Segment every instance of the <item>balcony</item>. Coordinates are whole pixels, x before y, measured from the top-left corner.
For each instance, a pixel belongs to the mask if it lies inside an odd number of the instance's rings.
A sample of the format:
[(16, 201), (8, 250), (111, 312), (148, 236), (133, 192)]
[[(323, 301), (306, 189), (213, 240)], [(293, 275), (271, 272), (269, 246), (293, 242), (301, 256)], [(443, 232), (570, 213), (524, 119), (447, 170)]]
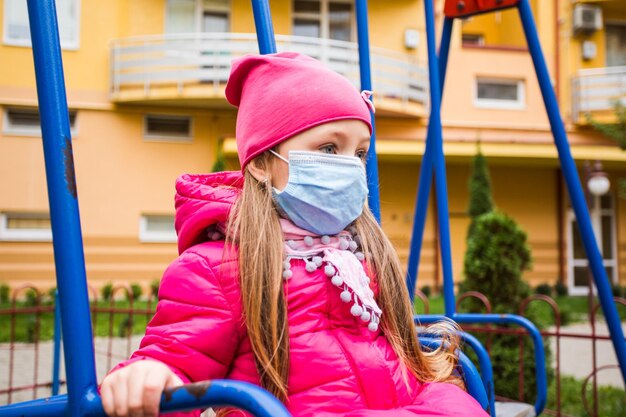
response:
[(578, 75), (572, 79), (572, 118), (575, 123), (582, 124), (588, 123), (588, 116), (592, 117), (596, 120), (603, 122), (615, 122), (614, 106), (616, 102), (621, 102), (622, 105), (626, 105), (626, 66), (610, 67), (579, 70)]
[[(186, 34), (143, 36), (116, 40), (111, 45), (111, 100), (119, 104), (194, 106), (208, 108), (230, 108), (224, 97), (224, 90), (233, 58), (250, 53), (258, 53), (256, 35), (233, 33), (194, 33)], [(428, 104), (428, 79), (426, 66), (419, 65), (415, 56), (377, 48), (371, 48), (371, 62), (375, 101), (379, 114), (415, 117), (424, 117)], [(323, 61), (332, 69), (348, 78), (355, 86), (359, 86), (358, 46), (354, 43), (324, 39), (277, 35), (276, 39), (278, 51), (295, 51), (309, 55)]]

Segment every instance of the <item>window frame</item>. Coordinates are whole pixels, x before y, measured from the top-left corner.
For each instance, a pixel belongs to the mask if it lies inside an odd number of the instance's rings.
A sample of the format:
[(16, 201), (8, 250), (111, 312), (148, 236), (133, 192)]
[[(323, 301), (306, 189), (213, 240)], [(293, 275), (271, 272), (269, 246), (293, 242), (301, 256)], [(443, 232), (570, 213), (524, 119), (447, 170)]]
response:
[(12, 229), (8, 227), (8, 221), (11, 216), (25, 215), (25, 217), (36, 215), (47, 215), (49, 219), (49, 213), (39, 212), (29, 212), (8, 211), (4, 212), (0, 212), (0, 241), (13, 242), (52, 242), (52, 228), (48, 229)]
[[(8, 10), (10, 6), (9, 3), (12, 1), (16, 2), (21, 0), (4, 0), (3, 15), (2, 22), (3, 26), (2, 41), (4, 45), (11, 46), (32, 48), (32, 42), (30, 38), (28, 40), (20, 39), (10, 39), (8, 31)], [(81, 0), (66, 0), (69, 1), (74, 1), (76, 5), (76, 35), (74, 40), (66, 40), (60, 39), (60, 45), (62, 50), (76, 51), (80, 48), (81, 18)]]
[[(224, 13), (227, 17), (228, 33), (232, 32), (232, 0), (228, 0), (228, 5), (224, 6), (225, 7), (214, 6), (206, 8), (203, 0), (195, 0), (195, 6), (193, 19), (194, 23), (194, 31), (198, 33), (204, 33), (203, 26), (204, 12), (206, 11), (218, 13)], [(165, 17), (164, 22), (164, 33), (179, 33), (177, 32), (169, 32), (167, 29), (168, 25), (167, 22), (170, 17), (168, 6), (169, 0), (165, 0), (164, 5), (165, 9), (164, 14)]]
[[(22, 106), (0, 106), (2, 110), (2, 134), (8, 136), (16, 136), (42, 138), (41, 117), (38, 128), (13, 126), (10, 122), (9, 117), (9, 112), (12, 110), (38, 111), (38, 107)], [(78, 109), (69, 109), (69, 114), (68, 114), (70, 126), (70, 133), (73, 140), (78, 136)], [(70, 115), (74, 112), (74, 123), (71, 122), (72, 118)]]
[[(189, 115), (161, 114), (155, 113), (149, 113), (143, 115), (143, 137), (144, 141), (153, 142), (189, 143), (192, 143), (194, 139), (194, 120), (193, 116)], [(189, 119), (189, 134), (186, 136), (182, 136), (163, 134), (152, 134), (148, 132), (148, 118), (152, 117), (175, 120), (176, 119)]]
[(142, 243), (177, 243), (177, 235), (175, 229), (171, 232), (164, 232), (152, 231), (148, 229), (149, 217), (170, 217), (174, 218), (174, 215), (166, 214), (141, 214), (139, 221), (139, 241)]
[[(484, 47), (485, 45), (485, 39), (484, 34), (478, 33), (462, 33), (461, 36), (461, 41), (462, 47)], [(478, 41), (474, 42), (467, 42), (465, 41), (466, 37), (474, 37)]]
[[(526, 106), (525, 79), (499, 77), (481, 76), (476, 75), (474, 79), (473, 88), (473, 103), (474, 107), (484, 109), (521, 110), (525, 110)], [(480, 82), (485, 82), (505, 84), (515, 84), (517, 88), (517, 101), (482, 98), (478, 97), (478, 87)]]
[(604, 41), (605, 54), (604, 61), (604, 66), (609, 68), (615, 65), (609, 65), (609, 59), (608, 36), (606, 36), (607, 31), (608, 33), (607, 27), (610, 26), (616, 27), (618, 26), (626, 28), (626, 20), (605, 19), (604, 24), (604, 34), (605, 32)]
[[(314, 20), (318, 20), (320, 27), (320, 35), (319, 39), (335, 40), (330, 38), (330, 10), (329, 3), (336, 3), (349, 4), (351, 7), (350, 30), (350, 39), (344, 42), (354, 42), (356, 37), (356, 17), (355, 2), (352, 0), (319, 0), (320, 4), (320, 10), (319, 14), (308, 12), (295, 12), (295, 0), (292, 0), (291, 5), (291, 34), (295, 36), (295, 23), (295, 19)], [(337, 41), (342, 42), (341, 40), (336, 40)]]

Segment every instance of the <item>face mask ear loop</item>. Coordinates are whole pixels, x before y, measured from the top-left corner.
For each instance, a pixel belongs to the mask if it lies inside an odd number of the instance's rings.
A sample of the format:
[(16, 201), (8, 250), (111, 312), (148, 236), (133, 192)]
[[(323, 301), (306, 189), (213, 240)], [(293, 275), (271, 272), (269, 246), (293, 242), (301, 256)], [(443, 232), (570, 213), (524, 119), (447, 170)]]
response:
[(272, 149), (268, 149), (270, 150), (268, 151), (277, 157), (282, 160), (289, 165), (289, 161), (285, 158), (273, 150)]

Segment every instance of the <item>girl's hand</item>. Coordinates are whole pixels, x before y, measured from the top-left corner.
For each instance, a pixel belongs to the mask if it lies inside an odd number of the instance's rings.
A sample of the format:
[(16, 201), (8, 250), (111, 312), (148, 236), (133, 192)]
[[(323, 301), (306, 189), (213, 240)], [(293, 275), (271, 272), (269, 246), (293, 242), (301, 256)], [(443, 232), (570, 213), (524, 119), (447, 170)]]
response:
[(106, 376), (101, 386), (101, 394), (103, 407), (108, 417), (158, 417), (158, 409), (162, 393), (165, 388), (171, 388), (183, 385), (183, 381), (168, 367), (163, 363), (153, 360), (140, 360), (120, 369)]

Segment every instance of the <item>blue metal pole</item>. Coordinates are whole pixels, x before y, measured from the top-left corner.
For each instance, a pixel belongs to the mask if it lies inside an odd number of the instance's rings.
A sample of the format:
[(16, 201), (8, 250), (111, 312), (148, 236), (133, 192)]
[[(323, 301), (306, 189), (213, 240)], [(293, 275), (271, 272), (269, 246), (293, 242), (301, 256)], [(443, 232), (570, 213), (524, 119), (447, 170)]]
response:
[[(433, 141), (432, 124), (429, 123), (427, 133), (425, 149), (420, 170), (417, 199), (415, 207), (414, 219), (412, 232), (407, 270), (406, 282), (412, 303), (414, 299), (422, 245), (433, 173), (433, 155), (432, 157)], [(453, 19), (445, 18), (444, 23), (439, 55), (440, 96), (443, 92), (453, 23)]]
[[(190, 384), (164, 391), (160, 405), (161, 412), (167, 412), (200, 409), (215, 406), (230, 406), (245, 410), (258, 417), (291, 417), (283, 404), (268, 392), (257, 386), (246, 382), (226, 380), (214, 380)], [(67, 394), (0, 407), (0, 416), (5, 417), (56, 417), (67, 416), (68, 396)], [(100, 397), (93, 392), (84, 398), (81, 416), (88, 417), (106, 417), (102, 406)]]
[(432, 157), (434, 157), (435, 181), (440, 239), (440, 249), (442, 262), (444, 303), (446, 316), (451, 317), (455, 312), (454, 286), (452, 264), (449, 222), (445, 160), (443, 152), (442, 130), (440, 112), (441, 101), (438, 58), (436, 53), (434, 13), (432, 0), (424, 0), (425, 11), (429, 73), (431, 105), (431, 110), (428, 129), (432, 129), (433, 141)]
[[(499, 324), (497, 325), (512, 324), (521, 327), (527, 331), (533, 343), (535, 360), (536, 390), (536, 394), (535, 409), (536, 415), (540, 415), (545, 407), (547, 399), (547, 379), (544, 348), (541, 334), (534, 324), (527, 319), (521, 316), (512, 314), (464, 314), (456, 313), (451, 318), (460, 324)], [(436, 315), (414, 315), (415, 324), (423, 325), (448, 320), (448, 316)]]
[(613, 298), (609, 280), (603, 265), (602, 258), (596, 241), (577, 170), (570, 150), (555, 94), (550, 82), (550, 78), (543, 55), (530, 5), (528, 0), (521, 0), (518, 6), (520, 16), (526, 37), (530, 53), (532, 57), (555, 142), (558, 151), (560, 162), (585, 249), (591, 268), (598, 295), (611, 337), (623, 378), (626, 385), (626, 343), (624, 339), (624, 334)]
[[(360, 72), (361, 90), (365, 90), (372, 91), (371, 69), (369, 43), (368, 17), (367, 0), (356, 0), (356, 15)], [(375, 121), (374, 113), (370, 111), (372, 127), (372, 134), (366, 164), (369, 193), (368, 201), (369, 207), (377, 221), (381, 223), (381, 216), (378, 168), (376, 146)]]
[(271, 15), (268, 0), (252, 0), (252, 4), (257, 35), (260, 54), (267, 54), (276, 53), (277, 51)]
[[(165, 390), (162, 396), (160, 404), (160, 411), (164, 413), (175, 411), (185, 411), (217, 406), (230, 406), (245, 410), (259, 417), (287, 417), (291, 416), (283, 404), (267, 391), (255, 385), (246, 382), (231, 380), (213, 380), (189, 384), (172, 389)], [(84, 417), (105, 417), (101, 402), (100, 397), (94, 396), (84, 403)]]
[(63, 337), (69, 399), (67, 415), (80, 416), (81, 398), (90, 390), (96, 390), (96, 376), (84, 258), (70, 130), (55, 5), (53, 0), (28, 0), (28, 5), (42, 132), (56, 271), (61, 309), (61, 319), (63, 323), (72, 323), (72, 326), (64, 326)]
[[(468, 357), (462, 352), (458, 352), (458, 363), (463, 374), (463, 380), (466, 386), (467, 391), (481, 406), (485, 411), (489, 406), (489, 400), (480, 376), (474, 365)], [(420, 344), (431, 350), (439, 348), (442, 340), (427, 335), (418, 337)]]
[(55, 291), (54, 300), (55, 306), (54, 325), (53, 348), (53, 358), (52, 381), (52, 395), (58, 395), (60, 382), (59, 381), (61, 335), (62, 328), (61, 327), (61, 312), (58, 294), (58, 291)]
[(495, 388), (493, 380), (493, 370), (489, 354), (479, 340), (469, 333), (465, 332), (461, 332), (461, 335), (463, 342), (470, 346), (477, 356), (479, 363), (481, 376), (489, 402), (489, 412), (492, 417), (496, 417), (495, 404)]
[(68, 416), (68, 394), (64, 394), (51, 397), (2, 406), (0, 406), (0, 416), (5, 417), (64, 417)]

